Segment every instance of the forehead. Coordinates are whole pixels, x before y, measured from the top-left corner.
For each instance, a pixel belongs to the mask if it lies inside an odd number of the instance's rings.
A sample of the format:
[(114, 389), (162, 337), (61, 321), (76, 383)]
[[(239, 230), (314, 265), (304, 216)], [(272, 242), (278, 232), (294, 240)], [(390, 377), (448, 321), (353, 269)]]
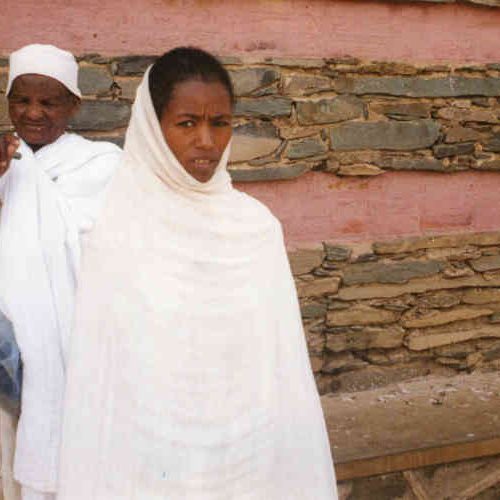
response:
[(219, 82), (206, 82), (198, 80), (190, 80), (176, 84), (173, 90), (171, 99), (167, 105), (166, 111), (178, 114), (186, 113), (189, 114), (197, 114), (207, 112), (226, 114), (230, 114), (232, 109), (230, 96), (227, 90), (223, 84)]
[(11, 90), (9, 95), (16, 94), (21, 94), (36, 97), (63, 97), (71, 94), (69, 90), (61, 83), (55, 79), (44, 75), (34, 74), (25, 74), (17, 77), (13, 82)]

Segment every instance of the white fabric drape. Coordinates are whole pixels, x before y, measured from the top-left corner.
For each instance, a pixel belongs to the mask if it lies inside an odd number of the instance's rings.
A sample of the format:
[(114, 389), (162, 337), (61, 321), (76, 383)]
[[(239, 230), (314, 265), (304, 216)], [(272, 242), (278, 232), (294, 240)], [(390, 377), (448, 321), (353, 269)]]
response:
[(104, 190), (119, 161), (120, 149), (109, 143), (94, 143), (74, 134), (65, 134), (56, 141), (34, 152), (22, 140), (19, 150), (23, 159), (13, 160), (9, 171), (1, 178), (1, 193), (3, 201), (0, 218), (0, 309), (12, 322), (23, 361), (22, 408), (17, 431), (14, 471), (15, 478), (25, 486), (44, 492), (56, 491), (60, 440), (62, 425), (62, 402), (64, 391), (66, 354), (73, 317), (76, 275), (80, 259), (80, 233), (90, 229), (100, 205)]
[(126, 138), (124, 164), (112, 181), (105, 208), (85, 248), (76, 320), (69, 364), (61, 461), (61, 479), (58, 500), (331, 500), (337, 498), (332, 462), (323, 417), (308, 358), (294, 285), (287, 259), (280, 224), (261, 203), (232, 188), (226, 168), (229, 147), (211, 181), (202, 185), (186, 173), (165, 144), (149, 96), (146, 76), (138, 92)]

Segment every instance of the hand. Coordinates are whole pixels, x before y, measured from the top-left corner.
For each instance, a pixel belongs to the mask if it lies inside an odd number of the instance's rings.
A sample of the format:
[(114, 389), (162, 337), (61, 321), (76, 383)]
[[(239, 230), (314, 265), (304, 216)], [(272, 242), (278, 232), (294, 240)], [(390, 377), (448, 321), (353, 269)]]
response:
[(10, 163), (15, 153), (18, 148), (20, 143), (19, 138), (11, 134), (5, 134), (0, 137), (0, 176), (4, 175), (7, 171), (10, 165)]

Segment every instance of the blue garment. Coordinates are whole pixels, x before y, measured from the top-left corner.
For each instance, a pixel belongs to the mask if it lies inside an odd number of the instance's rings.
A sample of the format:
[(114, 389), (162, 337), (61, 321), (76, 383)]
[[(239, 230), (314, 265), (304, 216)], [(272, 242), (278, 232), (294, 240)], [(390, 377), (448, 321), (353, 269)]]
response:
[(18, 414), (20, 409), (21, 390), (22, 382), (22, 364), (19, 349), (15, 337), (12, 324), (0, 310), (0, 406), (9, 413)]

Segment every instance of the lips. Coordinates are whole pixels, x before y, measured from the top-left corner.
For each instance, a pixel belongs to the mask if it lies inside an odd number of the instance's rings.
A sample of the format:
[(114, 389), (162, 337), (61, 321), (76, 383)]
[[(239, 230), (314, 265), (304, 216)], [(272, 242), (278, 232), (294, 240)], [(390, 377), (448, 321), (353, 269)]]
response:
[(215, 167), (218, 163), (218, 159), (208, 158), (195, 158), (190, 160), (190, 162), (195, 168), (200, 169), (210, 169)]

